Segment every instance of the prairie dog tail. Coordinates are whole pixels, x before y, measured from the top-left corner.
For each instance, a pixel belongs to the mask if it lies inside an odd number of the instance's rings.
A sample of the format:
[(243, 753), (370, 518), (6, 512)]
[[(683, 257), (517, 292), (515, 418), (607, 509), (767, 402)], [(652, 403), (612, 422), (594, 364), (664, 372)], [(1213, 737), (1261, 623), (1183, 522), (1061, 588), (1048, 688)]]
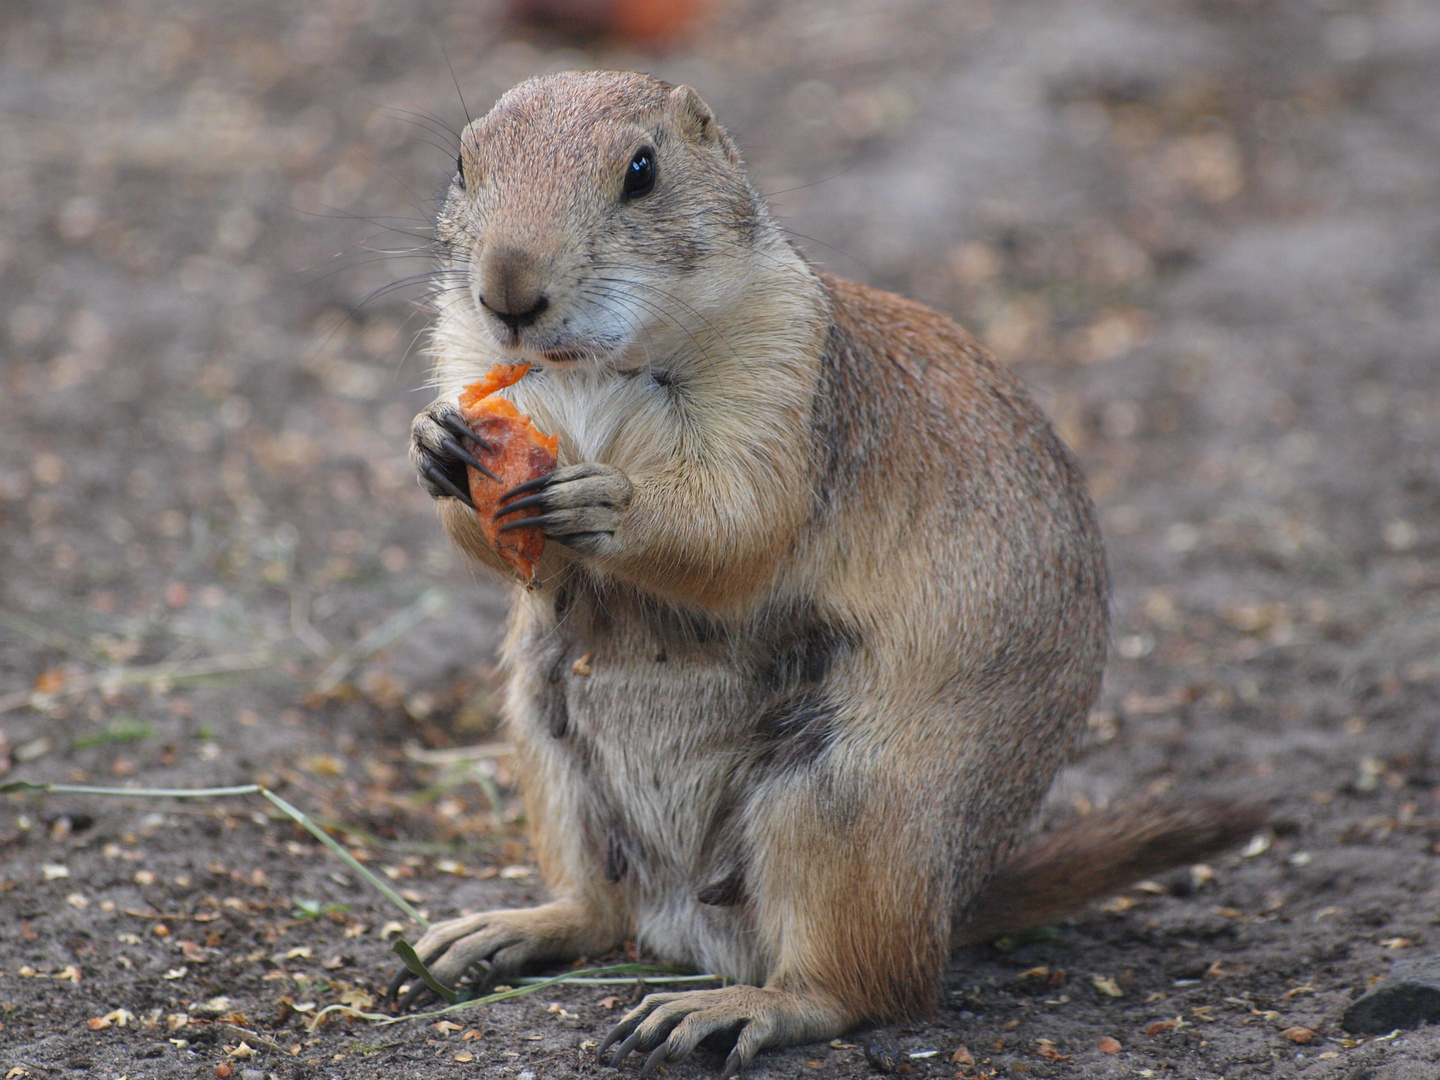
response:
[(1053, 831), (1031, 837), (990, 879), (965, 915), (956, 922), (952, 947), (981, 943), (1049, 921), (1155, 873), (1203, 860), (1248, 838), (1266, 823), (1269, 815), (1264, 806), (1207, 800), (1191, 802), (1131, 802), (1108, 810), (1092, 812)]

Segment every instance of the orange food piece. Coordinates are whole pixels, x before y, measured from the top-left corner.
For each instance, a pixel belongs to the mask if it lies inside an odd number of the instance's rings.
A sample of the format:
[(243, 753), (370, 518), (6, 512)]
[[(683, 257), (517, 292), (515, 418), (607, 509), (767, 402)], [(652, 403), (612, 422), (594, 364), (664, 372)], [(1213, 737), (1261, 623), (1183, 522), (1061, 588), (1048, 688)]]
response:
[(496, 521), (494, 516), (503, 495), (519, 484), (551, 473), (557, 465), (558, 437), (543, 434), (511, 402), (495, 393), (519, 381), (530, 368), (529, 362), (516, 365), (496, 364), (482, 380), (466, 387), (458, 399), (464, 418), (475, 434), (492, 448), (490, 452), (481, 451), (476, 455), (499, 479), (498, 483), (472, 467), (467, 467), (470, 494), (482, 529), (495, 550), (513, 566), (530, 589), (538, 584), (537, 573), (546, 538), (539, 528), (525, 528), (499, 533), (500, 526), (517, 518), (507, 517)]

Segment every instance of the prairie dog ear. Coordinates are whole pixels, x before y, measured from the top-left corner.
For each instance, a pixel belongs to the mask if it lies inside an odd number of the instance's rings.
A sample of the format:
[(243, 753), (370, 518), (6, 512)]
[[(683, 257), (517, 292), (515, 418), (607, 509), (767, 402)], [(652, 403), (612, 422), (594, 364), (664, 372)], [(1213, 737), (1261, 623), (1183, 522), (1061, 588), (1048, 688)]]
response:
[(670, 112), (677, 126), (684, 136), (691, 141), (720, 149), (732, 164), (739, 166), (741, 161), (738, 151), (727, 134), (715, 120), (712, 112), (693, 88), (687, 85), (680, 85), (671, 90), (669, 97)]

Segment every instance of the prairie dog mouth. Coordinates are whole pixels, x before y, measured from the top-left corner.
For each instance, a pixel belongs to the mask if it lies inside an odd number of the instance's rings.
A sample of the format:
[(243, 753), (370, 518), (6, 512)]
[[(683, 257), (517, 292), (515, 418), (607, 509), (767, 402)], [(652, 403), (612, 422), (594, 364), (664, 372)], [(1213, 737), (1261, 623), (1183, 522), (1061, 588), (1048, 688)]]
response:
[(575, 362), (587, 359), (593, 356), (593, 351), (570, 347), (559, 346), (550, 349), (538, 350), (540, 356), (551, 363), (566, 363)]

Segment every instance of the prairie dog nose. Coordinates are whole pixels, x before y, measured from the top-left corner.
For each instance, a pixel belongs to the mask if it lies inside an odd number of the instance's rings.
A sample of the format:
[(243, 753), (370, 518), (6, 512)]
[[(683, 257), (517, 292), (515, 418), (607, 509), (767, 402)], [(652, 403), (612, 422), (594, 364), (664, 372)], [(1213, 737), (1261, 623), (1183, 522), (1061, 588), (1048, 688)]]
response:
[(507, 326), (512, 334), (518, 334), (519, 328), (533, 324), (550, 304), (544, 292), (545, 276), (539, 260), (529, 253), (515, 247), (500, 246), (484, 250), (481, 261), (479, 304), (488, 312)]

